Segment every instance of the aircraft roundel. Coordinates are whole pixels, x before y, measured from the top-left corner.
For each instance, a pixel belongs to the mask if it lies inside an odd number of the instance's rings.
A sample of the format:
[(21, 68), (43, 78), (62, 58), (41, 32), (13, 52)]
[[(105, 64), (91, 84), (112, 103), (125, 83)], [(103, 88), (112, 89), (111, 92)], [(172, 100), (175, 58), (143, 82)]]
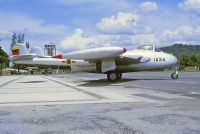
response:
[(67, 62), (67, 64), (71, 64), (71, 60), (69, 59), (65, 62)]

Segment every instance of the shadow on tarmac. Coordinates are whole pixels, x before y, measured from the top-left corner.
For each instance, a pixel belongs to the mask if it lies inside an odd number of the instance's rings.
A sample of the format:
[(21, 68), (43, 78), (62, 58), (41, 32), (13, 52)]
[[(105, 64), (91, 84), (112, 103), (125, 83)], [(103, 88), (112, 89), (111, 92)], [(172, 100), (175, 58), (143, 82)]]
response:
[(114, 82), (111, 82), (106, 79), (100, 79), (96, 80), (91, 80), (81, 81), (86, 83), (82, 84), (81, 84), (77, 86), (89, 87), (104, 86), (108, 86), (113, 84), (117, 84), (126, 82), (135, 81), (146, 80), (144, 81), (148, 80), (146, 81), (150, 80), (154, 80), (152, 81), (156, 80), (157, 81), (162, 80), (160, 81), (165, 80), (169, 80), (167, 79), (122, 79), (118, 81)]
[(28, 81), (24, 82), (17, 82), (20, 83), (38, 83), (47, 82), (45, 81)]

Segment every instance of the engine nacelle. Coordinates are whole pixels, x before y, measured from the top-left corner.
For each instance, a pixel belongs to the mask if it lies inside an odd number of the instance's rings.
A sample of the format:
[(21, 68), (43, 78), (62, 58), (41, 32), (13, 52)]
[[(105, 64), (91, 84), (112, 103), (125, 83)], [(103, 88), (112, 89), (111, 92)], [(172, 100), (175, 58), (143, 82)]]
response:
[(80, 60), (76, 60), (74, 64), (73, 62), (71, 65), (71, 71), (72, 73), (79, 72), (86, 72), (95, 73), (96, 71), (96, 64), (94, 63), (90, 63), (86, 61)]

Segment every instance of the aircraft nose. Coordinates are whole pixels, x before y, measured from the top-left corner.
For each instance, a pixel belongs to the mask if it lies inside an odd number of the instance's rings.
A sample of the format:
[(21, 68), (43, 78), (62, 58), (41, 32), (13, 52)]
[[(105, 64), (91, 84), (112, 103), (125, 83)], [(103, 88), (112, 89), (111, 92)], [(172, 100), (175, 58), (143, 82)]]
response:
[(170, 56), (170, 61), (172, 66), (175, 65), (177, 65), (179, 62), (177, 58), (173, 55)]

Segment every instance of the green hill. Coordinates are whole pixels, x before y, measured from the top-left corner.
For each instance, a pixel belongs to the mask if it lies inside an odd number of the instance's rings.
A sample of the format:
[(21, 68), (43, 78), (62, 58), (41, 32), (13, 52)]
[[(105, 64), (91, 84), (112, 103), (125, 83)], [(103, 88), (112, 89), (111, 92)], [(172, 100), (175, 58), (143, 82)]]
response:
[(171, 46), (161, 47), (160, 49), (164, 52), (171, 53), (176, 56), (178, 57), (182, 54), (200, 54), (200, 45), (191, 45), (179, 44), (175, 44)]
[(184, 69), (186, 67), (195, 67), (196, 70), (200, 70), (200, 45), (193, 45), (177, 44), (173, 44), (175, 45), (159, 48), (164, 52), (170, 53), (174, 55), (178, 58), (178, 59), (181, 65), (181, 68)]

